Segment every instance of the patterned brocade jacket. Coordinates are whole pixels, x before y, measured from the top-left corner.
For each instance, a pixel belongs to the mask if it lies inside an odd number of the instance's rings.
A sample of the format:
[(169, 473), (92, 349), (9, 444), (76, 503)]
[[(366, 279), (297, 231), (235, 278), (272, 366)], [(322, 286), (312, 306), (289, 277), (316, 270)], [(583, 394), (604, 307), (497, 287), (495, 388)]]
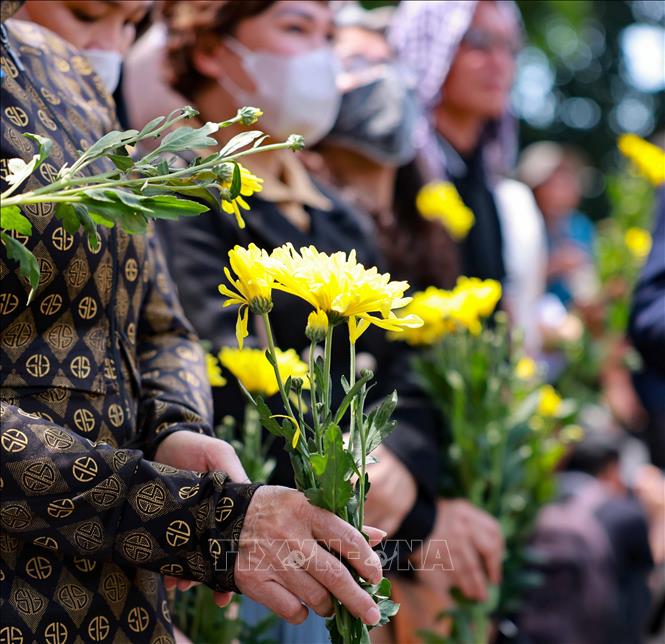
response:
[[(217, 590), (234, 589), (233, 566), (242, 522), (255, 486), (233, 483), (222, 473), (193, 473), (150, 462), (160, 440), (178, 429), (210, 433), (211, 405), (202, 352), (178, 302), (155, 236), (128, 236), (121, 231), (100, 228), (101, 244), (94, 250), (80, 234), (68, 234), (54, 215), (52, 203), (24, 209), (34, 228), (31, 236), (12, 235), (36, 254), (41, 268), (40, 285), (32, 302), (27, 306), (28, 287), (2, 245), (0, 249), (1, 438), (0, 571), (0, 642), (170, 642), (173, 630), (161, 574), (203, 581)], [(111, 102), (86, 60), (53, 34), (30, 23), (8, 20), (0, 54), (2, 74), (2, 113), (0, 177), (7, 176), (7, 160), (16, 156), (28, 160), (36, 151), (24, 132), (50, 137), (54, 143), (50, 157), (22, 189), (27, 191), (53, 179), (58, 168), (115, 125)]]

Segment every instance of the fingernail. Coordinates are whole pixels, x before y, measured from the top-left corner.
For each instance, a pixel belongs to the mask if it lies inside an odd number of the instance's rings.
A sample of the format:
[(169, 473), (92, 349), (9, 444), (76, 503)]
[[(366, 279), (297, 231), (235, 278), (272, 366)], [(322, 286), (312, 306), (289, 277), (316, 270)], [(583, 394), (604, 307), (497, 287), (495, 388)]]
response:
[(380, 620), (381, 615), (379, 610), (375, 605), (367, 611), (367, 612), (364, 620), (366, 624), (371, 625), (376, 625)]

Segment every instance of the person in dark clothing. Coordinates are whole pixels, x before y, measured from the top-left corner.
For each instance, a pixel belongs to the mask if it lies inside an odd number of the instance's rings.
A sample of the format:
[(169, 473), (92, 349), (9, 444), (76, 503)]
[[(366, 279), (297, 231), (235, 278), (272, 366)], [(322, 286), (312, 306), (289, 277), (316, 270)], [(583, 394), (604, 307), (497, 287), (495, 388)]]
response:
[(635, 377), (635, 384), (649, 418), (645, 433), (653, 464), (665, 470), (665, 187), (661, 186), (657, 193), (652, 248), (635, 287), (629, 324), (629, 336), (634, 346), (640, 353), (644, 361), (644, 367)]
[[(367, 567), (362, 576), (380, 577), (380, 564), (362, 535), (331, 515), (309, 505), (306, 498), (293, 490), (250, 484), (231, 446), (212, 436), (212, 409), (202, 349), (181, 308), (154, 230), (142, 236), (100, 226), (98, 246), (91, 245), (82, 233), (68, 234), (54, 214), (54, 204), (45, 203), (23, 209), (32, 227), (30, 235), (4, 231), (0, 249), (2, 378), (0, 390), (1, 439), (0, 562), (2, 621), (0, 641), (93, 641), (172, 642), (174, 633), (162, 575), (202, 582), (227, 597), (236, 587), (256, 596), (289, 619), (304, 620), (302, 589), (315, 578), (289, 582), (277, 571), (269, 580), (248, 561), (256, 540), (263, 540), (267, 556), (278, 552), (267, 541), (289, 538), (313, 539), (317, 517), (325, 533), (363, 551)], [(21, 3), (5, 1), (0, 6), (2, 97), (3, 110), (0, 165), (6, 171), (12, 159), (30, 160), (37, 149), (23, 134), (35, 132), (52, 140), (50, 155), (25, 184), (30, 191), (51, 183), (61, 165), (73, 165), (80, 152), (117, 126), (110, 96), (92, 67), (76, 48), (34, 23), (10, 18)], [(41, 278), (32, 301), (27, 301), (28, 289), (6, 247), (24, 243), (41, 261)], [(379, 611), (339, 561), (335, 581), (322, 584), (337, 594), (341, 581), (354, 596), (349, 603), (376, 624)], [(315, 587), (317, 597), (308, 602), (322, 612), (332, 609), (328, 594)], [(92, 171), (107, 171), (109, 163), (97, 162)], [(287, 589), (296, 582), (298, 598)], [(119, 3), (97, 3), (105, 9)]]

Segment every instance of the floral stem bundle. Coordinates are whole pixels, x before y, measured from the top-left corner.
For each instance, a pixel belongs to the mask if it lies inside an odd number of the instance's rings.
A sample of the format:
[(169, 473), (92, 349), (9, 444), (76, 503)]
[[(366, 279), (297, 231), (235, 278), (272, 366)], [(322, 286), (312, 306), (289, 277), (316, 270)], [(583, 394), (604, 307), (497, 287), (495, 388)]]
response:
[[(356, 261), (355, 252), (326, 255), (309, 246), (298, 251), (288, 244), (269, 253), (252, 245), (247, 248), (236, 247), (229, 253), (230, 265), (225, 271), (229, 285), (221, 284), (219, 290), (227, 299), (225, 305), (239, 305), (236, 333), (240, 347), (233, 359), (225, 360), (222, 350), (222, 363), (236, 376), (265, 428), (273, 435), (285, 439), (293, 469), (296, 486), (315, 505), (334, 513), (362, 532), (364, 523), (364, 507), (369, 484), (366, 468), (372, 453), (395, 427), (390, 417), (398, 400), (395, 392), (369, 411), (364, 408), (373, 374), (369, 371), (356, 374), (356, 341), (371, 324), (394, 332), (419, 326), (423, 322), (415, 315), (397, 317), (394, 311), (408, 304), (411, 299), (402, 297), (409, 285), (405, 282), (394, 282), (374, 268), (367, 269)], [(293, 351), (282, 352), (275, 345), (270, 318), (273, 290), (282, 291), (306, 301), (313, 309), (303, 330), (310, 342), (308, 363), (301, 363)], [(260, 367), (249, 371), (239, 366), (246, 358), (242, 352), (256, 351), (241, 348), (247, 333), (249, 311), (257, 316), (264, 326), (267, 343), (264, 360), (273, 370), (272, 386), (259, 386)], [(369, 644), (368, 627), (335, 600), (335, 616), (327, 621), (332, 643)], [(331, 371), (335, 330), (339, 327), (347, 327), (350, 352), (349, 375), (340, 382), (344, 396), (336, 406)], [(358, 582), (375, 600), (381, 613), (380, 625), (387, 623), (399, 607), (390, 600), (390, 582), (386, 579), (373, 586), (354, 575)], [(284, 412), (276, 414), (267, 406), (264, 396), (279, 393)], [(342, 433), (344, 424), (349, 428), (348, 437)]]
[[(425, 388), (445, 419), (440, 486), (440, 495), (446, 498), (464, 498), (495, 517), (501, 525), (506, 547), (501, 588), (491, 588), (486, 602), (471, 601), (455, 590), (456, 607), (449, 615), (453, 615), (453, 627), (449, 641), (461, 644), (484, 641), (488, 636), (492, 616), (496, 611), (515, 609), (514, 602), (532, 579), (525, 569), (526, 543), (538, 511), (553, 495), (555, 488), (554, 471), (564, 451), (564, 442), (579, 433), (579, 428), (561, 429), (573, 416), (576, 408), (569, 402), (563, 401), (551, 387), (540, 385), (537, 367), (532, 360), (521, 355), (519, 343), (511, 335), (505, 313), (491, 316), (501, 296), (500, 283), (490, 280), (460, 278), (454, 291), (446, 291), (434, 288), (415, 294), (412, 303), (403, 310), (407, 314), (416, 314), (424, 320), (424, 325), (396, 336), (422, 348), (416, 360), (416, 369)], [(438, 641), (435, 636), (429, 636), (428, 641)]]
[[(39, 283), (40, 267), (36, 258), (19, 240), (32, 234), (32, 225), (19, 209), (42, 203), (55, 203), (55, 215), (69, 234), (76, 234), (82, 226), (92, 248), (98, 245), (97, 226), (112, 227), (116, 225), (129, 233), (145, 233), (150, 218), (175, 219), (184, 216), (194, 216), (220, 204), (223, 210), (235, 216), (240, 227), (245, 226), (239, 208), (249, 209), (243, 198), (261, 190), (261, 181), (238, 163), (238, 159), (251, 154), (286, 148), (302, 149), (303, 138), (292, 134), (286, 142), (262, 146), (266, 135), (257, 130), (243, 132), (234, 137), (218, 151), (185, 165), (176, 155), (219, 146), (213, 135), (220, 130), (235, 124), (251, 125), (262, 115), (260, 109), (248, 107), (240, 108), (235, 117), (218, 123), (209, 122), (198, 128), (180, 126), (180, 122), (199, 114), (192, 107), (184, 107), (152, 120), (140, 130), (111, 131), (84, 150), (70, 167), (66, 164), (59, 169), (55, 181), (32, 190), (17, 192), (48, 157), (52, 146), (50, 139), (34, 134), (24, 135), (35, 143), (37, 151), (28, 162), (18, 158), (8, 160), (7, 189), (1, 193), (0, 236), (10, 258), (18, 262), (20, 274), (30, 283), (29, 302)], [(130, 154), (138, 145), (152, 139), (161, 139), (159, 146), (143, 156), (136, 157)]]

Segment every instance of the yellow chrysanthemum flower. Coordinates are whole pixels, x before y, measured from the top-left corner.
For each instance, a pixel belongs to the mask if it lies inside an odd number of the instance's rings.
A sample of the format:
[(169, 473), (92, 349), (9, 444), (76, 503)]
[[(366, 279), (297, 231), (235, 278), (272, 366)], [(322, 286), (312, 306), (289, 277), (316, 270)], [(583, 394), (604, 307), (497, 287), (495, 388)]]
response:
[(555, 417), (559, 410), (562, 402), (561, 398), (554, 388), (550, 385), (545, 385), (540, 389), (540, 393), (537, 412), (541, 417)]
[[(232, 200), (222, 199), (221, 204), (223, 210), (229, 214), (233, 214), (238, 224), (239, 228), (243, 229), (245, 225), (240, 209), (249, 210), (249, 206), (243, 198), (245, 196), (250, 196), (257, 192), (261, 192), (264, 180), (254, 175), (242, 165), (238, 164), (240, 170), (241, 182), (240, 194)], [(230, 190), (232, 182), (232, 172), (230, 177), (220, 183), (220, 188), (224, 190)]]
[(354, 342), (372, 324), (388, 330), (398, 331), (406, 327), (420, 326), (423, 321), (412, 315), (398, 318), (393, 311), (407, 305), (411, 298), (402, 297), (409, 286), (407, 282), (390, 281), (390, 274), (382, 274), (374, 267), (368, 269), (356, 261), (355, 250), (349, 253), (339, 252), (329, 255), (319, 251), (313, 246), (301, 248), (299, 252), (290, 244), (274, 249), (270, 256), (270, 265), (275, 281), (275, 288), (299, 297), (310, 304), (315, 310), (326, 313), (329, 324), (344, 320), (348, 321), (350, 341)]
[[(240, 349), (225, 347), (219, 352), (219, 358), (222, 365), (231, 372), (248, 391), (253, 394), (260, 394), (266, 397), (274, 396), (279, 390), (274, 370), (262, 349)], [(308, 368), (293, 349), (283, 351), (276, 349), (277, 364), (281, 378), (285, 383), (288, 378), (303, 378), (303, 388), (309, 389), (309, 381), (307, 377)]]
[(518, 379), (526, 381), (533, 379), (537, 374), (538, 370), (536, 362), (532, 358), (525, 356), (518, 361), (515, 368), (515, 374)]
[(461, 240), (465, 238), (475, 223), (475, 218), (473, 213), (464, 203), (454, 185), (450, 182), (431, 182), (422, 187), (416, 198), (416, 206), (421, 215), (426, 219), (440, 221), (454, 239)]
[(440, 340), (443, 335), (451, 330), (454, 326), (448, 319), (447, 312), (450, 306), (451, 292), (429, 286), (425, 291), (415, 293), (411, 302), (399, 313), (416, 315), (423, 320), (423, 325), (415, 328), (407, 328), (398, 334), (390, 333), (389, 338), (394, 339), (401, 339), (412, 345), (431, 345)]
[(634, 134), (622, 134), (618, 140), (618, 145), (619, 149), (623, 155), (632, 161), (638, 171), (646, 177), (653, 185), (658, 186), (665, 182), (665, 151)]
[(636, 227), (632, 227), (625, 231), (624, 240), (626, 246), (634, 257), (640, 260), (646, 259), (651, 249), (652, 243), (652, 238), (650, 232), (644, 229)]
[(222, 375), (219, 363), (216, 357), (210, 354), (206, 354), (206, 363), (209, 382), (212, 387), (220, 387), (226, 385), (227, 383), (226, 379)]
[(261, 314), (269, 312), (273, 306), (271, 297), (274, 280), (270, 271), (267, 266), (268, 255), (265, 250), (259, 249), (255, 244), (251, 244), (246, 248), (237, 246), (228, 253), (231, 269), (238, 279), (234, 279), (228, 267), (223, 268), (228, 282), (237, 290), (233, 291), (223, 283), (218, 286), (219, 292), (228, 298), (223, 306), (239, 305), (238, 316), (236, 326), (236, 335), (239, 346), (242, 350), (244, 338), (247, 337), (248, 315), (250, 308), (254, 313)]
[(454, 293), (461, 293), (466, 297), (470, 299), (475, 310), (480, 317), (488, 317), (493, 313), (502, 295), (502, 290), (500, 282), (491, 279), (483, 280), (476, 278), (472, 278), (461, 276), (458, 280)]

